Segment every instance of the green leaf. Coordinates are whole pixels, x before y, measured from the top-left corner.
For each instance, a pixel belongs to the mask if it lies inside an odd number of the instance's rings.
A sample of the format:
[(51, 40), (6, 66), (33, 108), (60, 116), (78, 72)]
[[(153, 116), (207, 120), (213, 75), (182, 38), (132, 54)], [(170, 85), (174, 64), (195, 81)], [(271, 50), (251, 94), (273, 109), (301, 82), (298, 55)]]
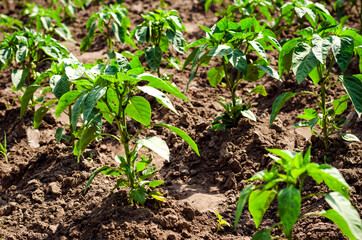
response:
[(81, 66), (79, 66), (79, 67), (75, 69), (69, 66), (68, 66), (66, 67), (65, 68), (66, 76), (71, 80), (79, 79), (84, 73), (85, 71), (85, 67)]
[(106, 93), (107, 87), (102, 85), (98, 85), (89, 92), (87, 97), (85, 101), (84, 100), (83, 113), (83, 121), (84, 123), (90, 120), (91, 119), (90, 115), (98, 100)]
[(191, 63), (193, 60), (194, 62), (194, 60), (196, 56), (199, 52), (200, 47), (195, 48), (190, 54), (189, 54), (184, 63), (182, 69), (185, 69), (187, 65)]
[(133, 96), (129, 101), (129, 103), (126, 108), (125, 111), (128, 116), (146, 126), (150, 126), (151, 112), (151, 108), (150, 104), (145, 98), (138, 96)]
[(209, 51), (208, 56), (225, 56), (231, 54), (233, 51), (234, 50), (230, 47), (226, 45), (219, 45), (217, 46), (212, 48), (210, 52)]
[(354, 106), (359, 117), (361, 117), (362, 113), (362, 74), (357, 74), (359, 75), (344, 75), (342, 79), (342, 81), (343, 85), (349, 96)]
[(332, 36), (332, 51), (337, 63), (343, 72), (345, 72), (353, 56), (354, 44), (353, 38), (346, 36), (344, 37)]
[(56, 141), (59, 142), (61, 141), (63, 134), (64, 128), (60, 127), (59, 126), (56, 130)]
[(28, 55), (29, 50), (27, 46), (23, 43), (20, 43), (18, 46), (18, 50), (16, 52), (15, 58), (17, 62), (21, 62), (25, 60)]
[(42, 46), (41, 48), (44, 52), (47, 55), (57, 60), (60, 60), (63, 56), (63, 55), (59, 48), (58, 48), (54, 46), (49, 45), (45, 46)]
[(216, 87), (218, 86), (225, 74), (223, 67), (224, 66), (217, 66), (219, 67), (211, 68), (208, 72), (208, 79), (211, 86)]
[(24, 94), (21, 99), (20, 117), (21, 118), (22, 118), (27, 108), (29, 103), (33, 98), (34, 93), (40, 86), (41, 85), (37, 85), (33, 84), (35, 85), (30, 85), (26, 90)]
[(292, 231), (294, 225), (297, 221), (300, 213), (301, 207), (301, 197), (300, 193), (297, 189), (292, 186), (290, 186), (281, 190), (278, 195), (278, 211), (281, 221), (285, 227), (285, 230), (289, 236)]
[(317, 85), (321, 79), (320, 78), (317, 67), (315, 67), (309, 74), (309, 76), (311, 79), (313, 83), (313, 84), (317, 86)]
[(234, 228), (236, 231), (237, 226), (244, 208), (246, 202), (251, 193), (255, 188), (255, 186), (253, 185), (249, 185), (245, 187), (240, 194), (237, 205), (235, 216)]
[(253, 41), (248, 42), (250, 43), (250, 44), (261, 58), (265, 61), (267, 62), (267, 59), (265, 51), (262, 45), (258, 42), (253, 40)]
[(327, 202), (332, 208), (334, 210), (343, 218), (349, 229), (347, 229), (343, 223), (341, 224), (336, 223), (339, 227), (343, 226), (343, 231), (341, 227), (341, 229), (343, 233), (349, 232), (350, 231), (353, 235), (355, 237), (350, 239), (362, 239), (362, 225), (361, 220), (358, 213), (355, 208), (351, 205), (350, 201), (344, 197), (344, 196), (337, 192), (332, 192), (330, 193), (325, 195), (325, 199)]
[(347, 108), (348, 106), (347, 101), (349, 98), (348, 94), (341, 97), (341, 98), (334, 101), (333, 102), (333, 106), (335, 114), (335, 115), (339, 115), (343, 113)]
[(11, 74), (11, 78), (12, 82), (17, 90), (20, 90), (24, 84), (29, 71), (27, 70), (29, 69), (26, 68), (22, 69), (16, 69), (12, 70)]
[(177, 110), (174, 107), (172, 103), (168, 97), (162, 92), (158, 90), (155, 88), (148, 86), (138, 86), (137, 88), (141, 90), (141, 91), (150, 95), (154, 97), (162, 104), (177, 114), (178, 114)]
[(285, 70), (286, 70), (288, 74), (289, 74), (291, 66), (292, 66), (292, 58), (295, 45), (299, 42), (298, 41), (297, 39), (292, 39), (283, 45), (282, 49), (279, 55), (279, 60), (278, 64), (279, 68), (279, 76), (282, 76)]
[(152, 47), (147, 47), (145, 50), (145, 54), (146, 60), (149, 66), (156, 72), (159, 67), (161, 62), (162, 52), (161, 48), (158, 46), (150, 46)]
[(126, 38), (126, 30), (123, 26), (119, 25), (114, 22), (110, 25), (112, 26), (112, 30), (118, 41), (121, 41), (119, 42), (124, 43)]
[(313, 36), (312, 43), (312, 51), (315, 56), (319, 61), (321, 64), (325, 64), (326, 57), (327, 57), (332, 45), (332, 39), (333, 38), (329, 37), (322, 39), (318, 34), (314, 34)]
[(257, 65), (258, 69), (262, 70), (263, 71), (272, 77), (276, 79), (280, 79), (278, 72), (276, 71), (271, 67), (267, 65)]
[(182, 54), (185, 52), (185, 40), (184, 40), (182, 32), (181, 32), (177, 30), (176, 31), (175, 33), (172, 31), (168, 29), (166, 32), (166, 34), (172, 45), (176, 51)]
[(169, 161), (169, 158), (170, 154), (169, 149), (165, 141), (158, 137), (154, 136), (155, 137), (150, 137), (143, 139), (137, 139), (136, 142), (138, 145), (138, 149), (143, 148), (141, 147), (146, 147), (157, 153), (160, 156)]
[[(95, 34), (96, 22), (93, 22), (90, 28), (89, 29), (87, 36), (82, 40), (80, 47), (80, 51), (83, 52), (87, 51), (90, 47), (93, 41), (93, 39)], [(90, 18), (89, 20), (91, 20)], [(87, 24), (88, 26), (88, 23)], [(88, 27), (87, 28), (88, 30)]]
[(283, 106), (288, 100), (298, 94), (290, 92), (284, 92), (284, 93), (278, 96), (273, 103), (272, 108), (272, 109), (269, 126), (271, 126), (271, 125), (275, 119), (277, 115)]
[(83, 130), (80, 138), (76, 143), (73, 151), (75, 156), (76, 154), (77, 158), (77, 162), (79, 162), (79, 160), (85, 150), (90, 143), (100, 135), (98, 132), (98, 126), (94, 125), (91, 125), (91, 126)]
[(163, 32), (160, 39), (159, 47), (160, 45), (161, 50), (165, 53), (167, 53), (169, 46), (169, 39)]
[(145, 80), (149, 82), (148, 86), (163, 90), (179, 98), (184, 100), (189, 101), (180, 91), (181, 90), (177, 89), (174, 85), (173, 86), (170, 82), (161, 80), (161, 79), (150, 74), (145, 73), (138, 76), (143, 80)]
[(46, 107), (41, 107), (37, 109), (34, 115), (34, 121), (33, 126), (34, 124), (34, 129), (36, 129), (40, 126), (41, 122), (48, 111), (50, 109)]
[(345, 198), (349, 199), (349, 195), (348, 190), (350, 187), (341, 174), (337, 169), (331, 166), (324, 164), (317, 167), (312, 167), (308, 169), (308, 173), (319, 185), (323, 180), (329, 188), (334, 191), (338, 192), (344, 196)]
[(140, 26), (142, 27), (137, 27), (135, 33), (135, 37), (138, 42), (142, 43), (148, 41), (148, 33), (149, 31), (147, 26)]
[(174, 132), (175, 133), (188, 143), (191, 148), (200, 156), (198, 148), (196, 144), (189, 135), (188, 136), (185, 132), (178, 128), (164, 123), (159, 123), (161, 124), (156, 124), (153, 126), (163, 127), (168, 129)]
[(48, 31), (51, 25), (51, 18), (49, 17), (40, 17), (40, 21), (41, 21), (44, 28)]
[(160, 180), (155, 180), (151, 181), (148, 185), (148, 187), (150, 187), (154, 188), (164, 183), (164, 181)]
[(343, 140), (350, 142), (360, 142), (359, 138), (356, 136), (352, 134), (347, 133), (343, 133), (339, 135), (341, 136)]
[(171, 58), (167, 58), (168, 62), (169, 62), (171, 67), (178, 69), (176, 70), (181, 70), (180, 67), (181, 63), (179, 59), (175, 57), (169, 57)]
[[(5, 49), (0, 49), (0, 64), (1, 62), (4, 66), (8, 63), (8, 62), (10, 59), (12, 53), (12, 49), (10, 48), (3, 48)], [(2, 67), (0, 67), (1, 70), (2, 68)], [(1, 66), (1, 64), (0, 65)]]
[(276, 195), (274, 191), (267, 191), (255, 190), (250, 194), (249, 201), (249, 211), (253, 217), (256, 227), (257, 228), (258, 228), (264, 215), (270, 204)]
[(267, 93), (264, 86), (260, 85), (257, 86), (249, 92), (249, 94), (254, 93), (255, 93), (259, 94), (263, 96), (267, 96)]
[(292, 60), (292, 67), (293, 71), (296, 76), (297, 82), (300, 84), (309, 74), (317, 65), (319, 61), (318, 60), (314, 55), (312, 49), (311, 51), (311, 47), (306, 43), (302, 42), (296, 45), (294, 49)]
[(129, 193), (130, 198), (143, 205), (145, 203), (147, 195), (146, 189), (142, 188), (137, 188), (139, 189), (131, 189)]
[(108, 166), (103, 166), (98, 168), (97, 168), (90, 176), (88, 181), (85, 187), (84, 193), (86, 193), (86, 192), (88, 188), (92, 182), (95, 176), (101, 172), (106, 170), (112, 167)]
[(222, 19), (216, 23), (216, 24), (218, 28), (220, 32), (221, 30), (221, 32), (227, 29), (228, 27), (228, 20), (225, 18)]
[(253, 235), (252, 240), (272, 240), (271, 235), (270, 237), (270, 233), (272, 229), (264, 229), (259, 231)]
[(296, 156), (296, 152), (287, 150), (275, 149), (268, 149), (266, 150), (276, 155), (289, 162), (290, 164), (293, 161)]
[(348, 224), (341, 215), (338, 214), (335, 210), (331, 209), (325, 211), (324, 210), (319, 213), (320, 215), (325, 217), (329, 219), (335, 223), (340, 229), (345, 236), (352, 240), (357, 240), (356, 238), (351, 231), (348, 225)]
[(55, 114), (56, 118), (58, 118), (62, 112), (74, 102), (82, 93), (78, 91), (73, 91), (65, 93), (61, 98), (60, 98), (55, 110)]
[(72, 121), (71, 123), (73, 128), (75, 129), (78, 121), (79, 116), (82, 110), (84, 102), (89, 94), (85, 93), (79, 97), (76, 102), (74, 106), (73, 105), (72, 117)]
[(248, 70), (247, 67), (247, 62), (246, 57), (242, 51), (238, 49), (234, 49), (231, 54), (231, 55), (228, 56), (229, 60), (229, 61), (232, 65), (235, 68), (239, 71), (246, 75)]
[(240, 112), (242, 116), (247, 118), (251, 119), (251, 120), (256, 122), (257, 121), (255, 116), (253, 112), (249, 109), (245, 110), (244, 110)]
[(70, 91), (70, 83), (66, 75), (64, 74), (62, 75), (55, 75), (51, 77), (49, 83), (54, 95), (55, 95), (57, 99), (60, 99), (62, 95)]

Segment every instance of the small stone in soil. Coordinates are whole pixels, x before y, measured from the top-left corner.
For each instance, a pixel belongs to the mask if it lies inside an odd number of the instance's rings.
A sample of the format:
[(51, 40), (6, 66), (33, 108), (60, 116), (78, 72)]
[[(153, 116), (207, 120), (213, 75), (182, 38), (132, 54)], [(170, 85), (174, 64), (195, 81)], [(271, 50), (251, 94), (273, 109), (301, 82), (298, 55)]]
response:
[(55, 195), (61, 195), (62, 193), (61, 189), (56, 182), (53, 182), (49, 184), (48, 188), (48, 192), (49, 192)]

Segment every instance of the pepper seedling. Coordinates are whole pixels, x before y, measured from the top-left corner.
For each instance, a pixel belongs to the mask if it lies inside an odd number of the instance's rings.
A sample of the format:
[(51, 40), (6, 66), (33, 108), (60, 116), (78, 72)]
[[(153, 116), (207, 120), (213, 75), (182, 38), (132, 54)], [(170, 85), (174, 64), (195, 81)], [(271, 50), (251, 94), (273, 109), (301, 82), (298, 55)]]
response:
[[(290, 92), (285, 92), (276, 98), (273, 104), (270, 121), (270, 125), (272, 124), (283, 105), (291, 98), (299, 94), (311, 94), (318, 97), (316, 103), (320, 113), (313, 109), (305, 109), (304, 114), (297, 117), (307, 120), (293, 125), (296, 127), (310, 127), (312, 133), (317, 135), (323, 140), (325, 148), (327, 149), (330, 135), (336, 130), (340, 129), (346, 121), (337, 116), (342, 114), (347, 108), (347, 102), (350, 98), (358, 115), (361, 116), (362, 112), (362, 74), (350, 75), (345, 73), (351, 60), (355, 53), (362, 57), (362, 36), (352, 29), (345, 29), (334, 20), (332, 23), (324, 22), (315, 29), (309, 27), (298, 32), (302, 37), (291, 40), (284, 44), (279, 56), (279, 72), (281, 76), (285, 71), (289, 74), (291, 68), (296, 76), (298, 84), (302, 82), (309, 76), (313, 84), (321, 88), (317, 93), (304, 91), (296, 93)], [(338, 99), (328, 98), (327, 94), (328, 90), (332, 89), (336, 84), (342, 84), (347, 93)], [(340, 135), (346, 140), (358, 141), (358, 138), (350, 134), (346, 135)], [(337, 75), (332, 72), (334, 63), (337, 63), (342, 73)], [(320, 126), (320, 131), (315, 130), (316, 126)], [(360, 69), (362, 66), (362, 59), (360, 59)]]
[(31, 4), (27, 3), (23, 13), (30, 18), (26, 25), (28, 27), (36, 25), (36, 31), (39, 32), (44, 28), (44, 33), (52, 36), (55, 34), (59, 36), (65, 40), (75, 42), (73, 38), (70, 30), (67, 25), (61, 22), (60, 14), (61, 8), (54, 10), (50, 8), (46, 10), (43, 6), (39, 6), (35, 4)]
[[(243, 98), (237, 97), (236, 93), (238, 85), (243, 81), (254, 82), (262, 77), (266, 73), (279, 80), (279, 74), (272, 68), (271, 68), (267, 59), (265, 50), (275, 48), (279, 50), (280, 46), (273, 32), (260, 25), (260, 23), (254, 18), (246, 18), (237, 23), (231, 21), (224, 18), (218, 22), (210, 29), (204, 26), (200, 26), (206, 33), (205, 37), (196, 41), (188, 46), (187, 48), (196, 47), (187, 58), (183, 67), (184, 68), (191, 63), (191, 74), (187, 86), (187, 90), (190, 83), (195, 77), (198, 70), (201, 65), (208, 65), (212, 59), (219, 65), (208, 70), (208, 79), (211, 86), (216, 87), (224, 80), (226, 86), (229, 90), (231, 95), (231, 102), (229, 103), (223, 99), (219, 102), (225, 110), (222, 115), (213, 120), (213, 129), (224, 129), (236, 126), (241, 117), (245, 117), (256, 121), (256, 117), (251, 110), (251, 104), (243, 104)], [(264, 86), (258, 85), (247, 94), (255, 93), (267, 96)], [(259, 58), (252, 57), (250, 53), (255, 53)]]
[[(139, 150), (144, 147), (152, 150), (165, 159), (169, 160), (169, 150), (165, 141), (156, 136), (138, 139), (140, 133), (149, 128), (160, 127), (168, 129), (174, 132), (186, 141), (197, 154), (199, 154), (197, 146), (193, 140), (182, 130), (164, 123), (151, 124), (151, 105), (144, 97), (137, 95), (139, 91), (154, 97), (163, 105), (176, 113), (176, 109), (163, 91), (187, 101), (187, 99), (173, 84), (145, 72), (140, 61), (136, 58), (129, 62), (123, 55), (114, 52), (109, 53), (110, 64), (85, 65), (85, 69), (79, 70), (87, 77), (80, 77), (71, 81), (76, 85), (76, 89), (67, 94), (74, 94), (73, 101), (67, 101), (68, 105), (75, 102), (72, 113), (73, 123), (76, 123), (80, 115), (82, 115), (84, 127), (77, 131), (77, 138), (74, 149), (74, 154), (78, 156), (78, 161), (90, 142), (97, 138), (108, 136), (115, 138), (122, 146), (124, 150), (124, 155), (119, 155), (115, 157), (118, 167), (110, 166), (103, 166), (95, 170), (91, 175), (85, 189), (87, 190), (97, 174), (113, 175), (119, 177), (113, 189), (120, 187), (129, 187), (130, 202), (144, 204), (148, 196), (159, 200), (163, 200), (162, 194), (150, 189), (164, 183), (160, 180), (148, 180), (155, 175), (156, 166), (150, 167), (152, 156), (143, 156), (139, 159)], [(110, 123), (115, 122), (119, 133), (119, 137), (109, 133), (99, 133), (100, 127), (92, 124), (95, 119), (102, 116)], [(131, 133), (128, 127), (130, 118), (143, 125), (135, 133)], [(62, 109), (66, 109), (67, 105), (65, 103)]]
[[(15, 62), (21, 64), (22, 68), (16, 68), (11, 71), (11, 79), (13, 84), (12, 89), (15, 91), (22, 90), (24, 93), (21, 99), (20, 118), (22, 118), (29, 105), (33, 109), (35, 109), (35, 104), (42, 103), (45, 105), (49, 105), (53, 104), (53, 100), (44, 103), (44, 94), (52, 89), (46, 88), (42, 89), (39, 99), (33, 94), (40, 88), (50, 84), (42, 82), (50, 75), (51, 71), (47, 70), (41, 73), (38, 70), (38, 65), (45, 61), (58, 61), (69, 54), (68, 50), (56, 40), (47, 35), (40, 34), (30, 29), (24, 28), (24, 31), (18, 31), (11, 35), (6, 34), (3, 40), (0, 44), (0, 71), (11, 66)], [(37, 118), (46, 114), (42, 109), (38, 109), (33, 118)]]
[[(110, 6), (105, 5), (100, 11), (91, 15), (87, 22), (86, 27), (88, 33), (81, 43), (80, 48), (81, 52), (87, 51), (90, 47), (96, 35), (101, 35), (106, 38), (107, 44), (111, 52), (115, 44), (115, 40), (113, 38), (113, 34), (116, 38), (116, 39), (122, 43), (127, 43), (133, 46), (135, 46), (131, 39), (128, 32), (128, 28), (130, 27), (130, 21), (128, 17), (128, 11), (123, 5), (119, 4), (109, 5)], [(96, 26), (99, 29), (96, 32)]]
[[(162, 56), (164, 51), (166, 55), (169, 51), (169, 44), (171, 44), (178, 53), (184, 54), (186, 42), (183, 37), (182, 31), (186, 31), (186, 30), (176, 10), (167, 11), (161, 10), (155, 10), (155, 12), (150, 12), (146, 14), (142, 14), (144, 21), (135, 28), (132, 32), (132, 36), (134, 36), (139, 43), (147, 43), (148, 47), (144, 51), (146, 61), (150, 68), (156, 72), (159, 78), (163, 75), (160, 71), (160, 66), (163, 60)], [(176, 57), (165, 58), (169, 63), (168, 67), (170, 66), (179, 69), (180, 61)]]
[[(298, 152), (276, 149), (266, 149), (279, 157), (269, 155), (275, 162), (270, 170), (264, 170), (257, 173), (247, 181), (263, 181), (263, 183), (256, 185), (248, 185), (242, 191), (238, 200), (236, 212), (234, 228), (236, 229), (246, 202), (248, 201), (248, 208), (254, 220), (256, 228), (258, 228), (266, 211), (267, 211), (274, 198), (277, 198), (278, 208), (278, 213), (280, 221), (267, 229), (256, 232), (253, 237), (254, 240), (271, 240), (270, 232), (277, 227), (281, 229), (287, 239), (293, 240), (293, 227), (297, 221), (305, 217), (316, 215), (324, 216), (334, 222), (340, 229), (344, 235), (350, 239), (362, 239), (362, 226), (360, 217), (357, 211), (350, 202), (350, 197), (348, 192), (349, 186), (339, 171), (335, 168), (326, 164), (319, 165), (315, 163), (310, 163), (311, 155), (311, 149), (310, 146), (303, 157), (303, 152)], [(331, 208), (326, 211), (314, 212), (301, 214), (302, 201), (315, 196), (323, 196)], [(304, 182), (308, 177), (312, 178), (316, 183), (321, 184), (323, 181), (332, 192), (328, 193), (312, 193), (302, 197)]]

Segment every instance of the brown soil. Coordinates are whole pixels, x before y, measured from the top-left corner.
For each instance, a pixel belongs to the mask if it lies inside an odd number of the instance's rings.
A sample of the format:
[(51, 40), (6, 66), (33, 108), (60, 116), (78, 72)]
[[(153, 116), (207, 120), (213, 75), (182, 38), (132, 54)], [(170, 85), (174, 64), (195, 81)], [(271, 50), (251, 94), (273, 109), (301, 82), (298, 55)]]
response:
[[(246, 180), (259, 171), (271, 166), (272, 162), (265, 149), (276, 148), (300, 151), (313, 144), (313, 161), (323, 163), (323, 156), (327, 155), (327, 162), (340, 170), (350, 187), (351, 202), (362, 214), (362, 149), (362, 143), (346, 143), (336, 139), (332, 141), (330, 149), (326, 153), (318, 139), (313, 138), (307, 129), (296, 129), (289, 126), (298, 120), (296, 116), (302, 113), (302, 108), (314, 108), (314, 99), (308, 96), (300, 95), (289, 102), (283, 109), (272, 126), (268, 126), (273, 100), (284, 91), (313, 90), (309, 80), (297, 85), (293, 75), (285, 76), (283, 83), (265, 76), (257, 83), (265, 85), (268, 97), (247, 98), (252, 104), (259, 122), (241, 120), (238, 127), (225, 131), (212, 131), (210, 122), (223, 110), (216, 101), (219, 96), (230, 97), (225, 88), (212, 88), (207, 81), (207, 67), (200, 70), (186, 95), (190, 102), (173, 99), (180, 116), (171, 113), (154, 101), (152, 105), (154, 111), (152, 121), (169, 123), (186, 131), (198, 144), (201, 156), (197, 156), (185, 143), (174, 134), (162, 129), (151, 130), (146, 134), (161, 135), (169, 145), (171, 152), (170, 162), (165, 162), (155, 156), (155, 163), (158, 167), (158, 178), (166, 182), (158, 188), (168, 199), (163, 205), (149, 199), (144, 206), (134, 206), (129, 204), (126, 190), (118, 190), (110, 194), (115, 178), (98, 175), (86, 195), (82, 192), (92, 171), (100, 166), (107, 164), (115, 165), (114, 155), (121, 153), (121, 147), (109, 137), (92, 144), (88, 149), (94, 156), (77, 163), (70, 147), (55, 141), (55, 128), (65, 125), (63, 117), (55, 119), (54, 114), (48, 114), (38, 131), (32, 127), (33, 111), (28, 111), (23, 119), (19, 119), (20, 106), (16, 93), (11, 90), (10, 70), (1, 71), (0, 80), (0, 137), (6, 131), (10, 163), (0, 160), (0, 238), (5, 239), (250, 239), (256, 229), (250, 214), (245, 210), (236, 231), (226, 227), (217, 232), (217, 218), (214, 211), (218, 211), (228, 223), (233, 224), (237, 199), (240, 192), (247, 184)], [(170, 9), (177, 9), (188, 31), (185, 35), (188, 44), (203, 36), (198, 25), (210, 26), (218, 20), (214, 13), (217, 9), (204, 13), (203, 6), (198, 0), (168, 1)], [(93, 6), (88, 9), (79, 11), (75, 22), (68, 22), (77, 43), (64, 43), (83, 63), (92, 63), (97, 59), (106, 56), (105, 41), (99, 37), (90, 51), (80, 56), (79, 45), (85, 34), (85, 24), (91, 13), (98, 10), (98, 6)], [(294, 226), (295, 239), (346, 239), (335, 224), (322, 217), (303, 218)], [(126, 1), (133, 27), (141, 21), (140, 14), (158, 7), (159, 1), (144, 0)], [(351, 103), (345, 116), (352, 121), (341, 131), (353, 133), (362, 140), (362, 122), (353, 112)], [(316, 197), (302, 203), (302, 213), (329, 209), (324, 200)], [(276, 202), (273, 202), (263, 219), (260, 228), (266, 228), (278, 222)], [(185, 88), (190, 72), (171, 70), (175, 84), (181, 89)], [(0, 2), (0, 12), (19, 18), (19, 10), (10, 3)], [(327, 190), (326, 186), (309, 181), (306, 185), (305, 193)], [(238, 91), (240, 95), (253, 88), (255, 83), (242, 84)], [(340, 96), (345, 90), (339, 85), (328, 94), (333, 97)], [(271, 64), (277, 69), (277, 53), (270, 53)], [(105, 124), (104, 131), (115, 133), (116, 127)], [(352, 63), (351, 72), (358, 73), (358, 63)], [(356, 18), (350, 18), (350, 25), (358, 28)], [(118, 43), (116, 49), (128, 49)], [(41, 4), (45, 4), (47, 0), (36, 0)], [(282, 233), (273, 232), (276, 236)]]

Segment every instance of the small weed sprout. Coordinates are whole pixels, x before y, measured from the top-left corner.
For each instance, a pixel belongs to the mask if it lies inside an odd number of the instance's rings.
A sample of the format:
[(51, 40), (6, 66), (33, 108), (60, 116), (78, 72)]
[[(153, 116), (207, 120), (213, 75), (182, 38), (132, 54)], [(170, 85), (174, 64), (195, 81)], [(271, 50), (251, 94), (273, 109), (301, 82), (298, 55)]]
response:
[(4, 132), (4, 141), (2, 145), (0, 142), (0, 153), (4, 155), (6, 163), (8, 163), (8, 157), (10, 153), (7, 152), (7, 143), (6, 136), (6, 132)]
[(216, 215), (218, 218), (217, 222), (218, 222), (217, 232), (220, 230), (223, 225), (230, 227), (230, 224), (224, 220), (220, 214), (216, 211), (214, 211)]

